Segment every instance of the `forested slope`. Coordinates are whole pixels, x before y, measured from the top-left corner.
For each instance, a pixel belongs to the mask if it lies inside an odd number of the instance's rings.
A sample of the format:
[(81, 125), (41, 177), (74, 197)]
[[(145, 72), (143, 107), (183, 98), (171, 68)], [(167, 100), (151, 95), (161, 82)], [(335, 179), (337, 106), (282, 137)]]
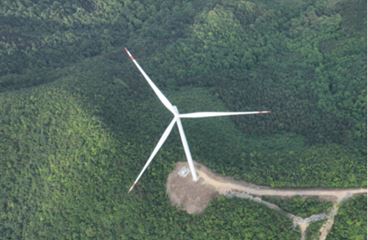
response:
[[(165, 180), (176, 161), (185, 159), (175, 130), (133, 193), (128, 196), (127, 189), (146, 160), (170, 118), (138, 72), (121, 51), (122, 47), (129, 47), (145, 70), (180, 111), (243, 110), (272, 110), (272, 115), (183, 121), (194, 158), (219, 173), (259, 184), (280, 187), (366, 187), (366, 12), (365, 1), (198, 1), (187, 3), (146, 0), (134, 1), (98, 0), (57, 2), (45, 0), (4, 0), (0, 8), (0, 239), (51, 239), (55, 238), (138, 239), (297, 239), (299, 235), (288, 219), (268, 209), (244, 200), (217, 199), (202, 216), (189, 216), (170, 206), (165, 194)], [(361, 218), (351, 231), (341, 224), (335, 225), (333, 236), (360, 236), (365, 230)], [(349, 211), (356, 212), (361, 207), (354, 203), (347, 205), (338, 222), (349, 222)], [(308, 209), (318, 209), (318, 204), (308, 203)]]

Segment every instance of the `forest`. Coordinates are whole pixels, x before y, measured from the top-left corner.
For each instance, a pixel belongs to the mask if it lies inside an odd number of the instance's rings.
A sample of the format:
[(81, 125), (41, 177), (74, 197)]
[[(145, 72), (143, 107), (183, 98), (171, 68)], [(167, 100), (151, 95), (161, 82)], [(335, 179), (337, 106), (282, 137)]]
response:
[[(165, 191), (166, 178), (177, 162), (185, 160), (177, 129), (173, 132), (133, 192), (126, 193), (170, 120), (170, 114), (162, 106), (122, 49), (127, 46), (162, 91), (182, 112), (197, 111), (241, 111), (270, 110), (273, 114), (215, 119), (182, 120), (194, 159), (220, 174), (264, 186), (296, 188), (304, 187), (333, 188), (367, 187), (367, 82), (367, 24), (366, 0), (278, 0), (274, 1), (234, 0), (184, 1), (162, 0), (67, 0), (63, 1), (41, 0), (2, 0), (0, 8), (0, 239), (298, 239), (301, 235), (288, 218), (259, 204), (243, 199), (218, 198), (200, 215), (189, 215), (171, 205)], [(359, 196), (343, 203), (328, 239), (365, 239), (367, 231), (366, 196)], [(285, 210), (307, 216), (331, 208), (328, 203), (314, 199), (295, 198), (286, 200), (269, 198)], [(317, 233), (321, 222), (316, 222), (308, 231), (312, 239)]]

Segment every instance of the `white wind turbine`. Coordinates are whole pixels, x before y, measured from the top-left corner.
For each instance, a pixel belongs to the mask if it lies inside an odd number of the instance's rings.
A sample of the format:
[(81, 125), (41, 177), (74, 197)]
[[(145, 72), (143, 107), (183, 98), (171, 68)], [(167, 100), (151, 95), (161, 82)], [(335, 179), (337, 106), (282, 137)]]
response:
[(269, 111), (264, 111), (242, 112), (200, 112), (186, 113), (182, 114), (178, 111), (177, 107), (171, 104), (170, 102), (157, 87), (150, 78), (141, 67), (127, 48), (124, 48), (129, 57), (133, 62), (146, 80), (162, 103), (173, 115), (173, 119), (165, 130), (154, 149), (143, 168), (134, 182), (130, 188), (128, 192), (132, 190), (143, 174), (153, 159), (168, 137), (176, 122), (184, 149), (193, 181), (198, 181), (198, 177), (194, 166), (193, 161), (189, 147), (183, 128), (181, 121), (182, 118), (200, 118), (211, 117), (226, 116), (239, 115), (262, 114), (266, 114), (271, 112)]

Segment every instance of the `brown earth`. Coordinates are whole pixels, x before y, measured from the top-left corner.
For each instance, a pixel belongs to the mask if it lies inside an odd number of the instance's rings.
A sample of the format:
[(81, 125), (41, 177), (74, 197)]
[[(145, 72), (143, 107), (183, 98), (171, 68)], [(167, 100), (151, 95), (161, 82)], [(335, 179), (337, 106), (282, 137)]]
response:
[[(177, 207), (184, 210), (190, 214), (197, 214), (202, 212), (206, 208), (210, 201), (218, 195), (216, 191), (212, 186), (204, 184), (204, 180), (200, 178), (197, 182), (193, 182), (192, 177), (190, 173), (185, 177), (179, 176), (178, 171), (183, 167), (188, 165), (184, 162), (178, 162), (174, 170), (169, 174), (166, 185), (167, 193), (172, 204)], [(197, 163), (195, 167), (200, 167)]]

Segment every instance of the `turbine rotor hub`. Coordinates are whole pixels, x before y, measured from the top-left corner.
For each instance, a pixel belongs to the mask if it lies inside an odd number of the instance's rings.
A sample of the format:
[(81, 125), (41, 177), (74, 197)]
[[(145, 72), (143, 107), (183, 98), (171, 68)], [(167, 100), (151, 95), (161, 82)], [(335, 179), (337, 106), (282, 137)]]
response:
[(179, 115), (180, 115), (178, 110), (176, 106), (174, 104), (173, 108), (173, 112), (175, 117), (179, 117)]

